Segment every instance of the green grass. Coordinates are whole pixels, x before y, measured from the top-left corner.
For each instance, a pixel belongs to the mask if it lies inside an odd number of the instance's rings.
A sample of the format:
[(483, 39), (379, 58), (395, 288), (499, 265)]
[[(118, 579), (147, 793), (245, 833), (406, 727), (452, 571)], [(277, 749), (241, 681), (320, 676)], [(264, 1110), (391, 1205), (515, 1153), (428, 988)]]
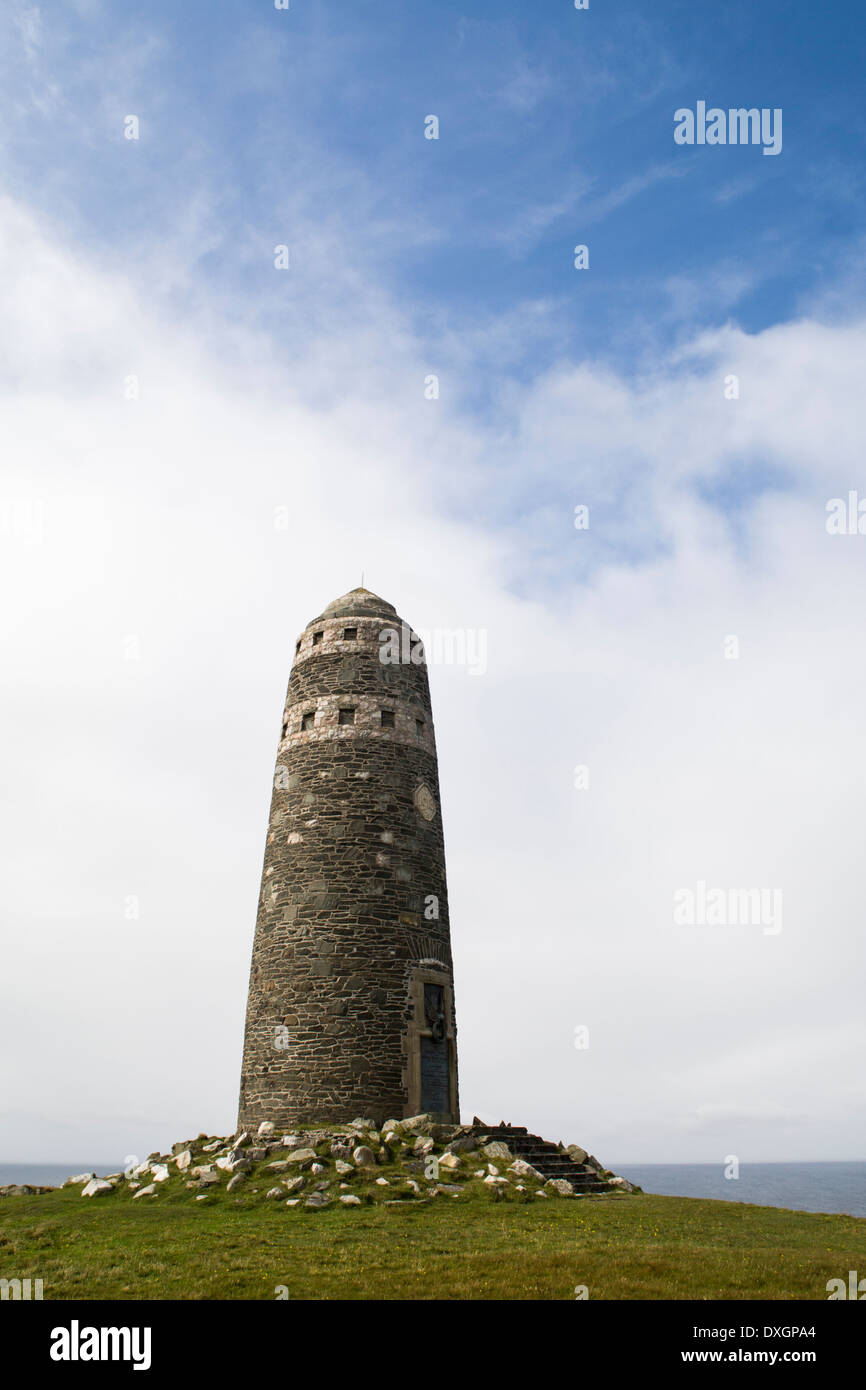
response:
[(86, 1200), (75, 1187), (37, 1196), (0, 1198), (0, 1276), (43, 1279), (45, 1299), (275, 1299), (277, 1285), (285, 1285), (291, 1299), (574, 1299), (575, 1285), (587, 1285), (591, 1299), (827, 1299), (826, 1281), (866, 1267), (866, 1220), (722, 1202), (638, 1194), (567, 1199), (498, 1199), (477, 1183), (461, 1196), (390, 1208), (376, 1202), (356, 1208), (334, 1206), (315, 1212), (223, 1192), (198, 1204), (183, 1187), (134, 1202), (127, 1193)]

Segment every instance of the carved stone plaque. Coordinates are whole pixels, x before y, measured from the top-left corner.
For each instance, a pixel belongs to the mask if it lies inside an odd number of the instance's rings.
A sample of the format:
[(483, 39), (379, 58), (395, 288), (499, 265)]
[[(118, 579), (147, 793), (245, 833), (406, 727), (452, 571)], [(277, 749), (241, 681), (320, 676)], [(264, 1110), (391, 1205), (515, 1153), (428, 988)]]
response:
[(423, 783), (416, 789), (414, 799), (417, 810), (425, 820), (432, 821), (436, 814), (437, 809), (436, 800), (427, 785)]

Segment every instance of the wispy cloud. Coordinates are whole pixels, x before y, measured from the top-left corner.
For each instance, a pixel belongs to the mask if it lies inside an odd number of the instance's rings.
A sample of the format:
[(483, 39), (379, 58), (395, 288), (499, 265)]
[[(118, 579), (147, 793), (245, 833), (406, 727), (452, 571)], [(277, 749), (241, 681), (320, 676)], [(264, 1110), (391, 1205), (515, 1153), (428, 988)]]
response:
[[(843, 256), (828, 256), (823, 301), (753, 332), (727, 321), (785, 260), (784, 244), (748, 239), (748, 257), (690, 237), (697, 207), (715, 234), (724, 208), (657, 137), (652, 93), (671, 76), (652, 23), (573, 62), (574, 45), (525, 45), (518, 26), (429, 23), (439, 66), (383, 71), (376, 55), (403, 32), (352, 25), (328, 9), (292, 10), (292, 45), (261, 25), (219, 31), (213, 63), (185, 70), (170, 34), (139, 10), (78, 51), (95, 9), (82, 0), (47, 24), (6, 25), (3, 171), (9, 191), (0, 208), (0, 372), (4, 402), (0, 504), (4, 727), (14, 730), (6, 770), (3, 1090), (10, 1116), (53, 1158), (54, 1132), (19, 1120), (51, 1113), (79, 1147), (123, 1156), (189, 1129), (231, 1123), (252, 926), (278, 717), (296, 630), (361, 573), (419, 626), (486, 630), (490, 665), (482, 681), (445, 667), (431, 670), (447, 830), (465, 1104), (635, 1157), (669, 1157), (677, 1117), (676, 1157), (702, 1158), (732, 1126), (757, 1157), (779, 1157), (780, 1133), (801, 1114), (819, 1115), (824, 1156), (861, 1153), (862, 911), (856, 876), (863, 800), (853, 771), (865, 759), (862, 538), (827, 535), (825, 501), (861, 485), (866, 295)], [(786, 929), (777, 938), (673, 930), (672, 892), (697, 880), (783, 885)], [(611, 270), (577, 302), (569, 257), (547, 274), (545, 239), (571, 244), (576, 221), (605, 230)], [(627, 367), (588, 346), (602, 304), (614, 303), (618, 329), (644, 349)], [(448, 101), (438, 148), (422, 139), (431, 90)], [(185, 1079), (175, 1064), (205, 1039), (209, 1066)], [(139, 106), (146, 138), (124, 143), (117, 121)], [(136, 1099), (122, 1123), (98, 1099), (122, 1089)], [(291, 269), (274, 268), (274, 243), (290, 244)], [(574, 1026), (588, 1024), (588, 1052), (573, 1049)], [(122, 915), (129, 894), (142, 904), (134, 927)], [(575, 790), (575, 765), (590, 768), (589, 790)], [(203, 117), (198, 81), (217, 92)], [(643, 255), (652, 210), (657, 238)]]

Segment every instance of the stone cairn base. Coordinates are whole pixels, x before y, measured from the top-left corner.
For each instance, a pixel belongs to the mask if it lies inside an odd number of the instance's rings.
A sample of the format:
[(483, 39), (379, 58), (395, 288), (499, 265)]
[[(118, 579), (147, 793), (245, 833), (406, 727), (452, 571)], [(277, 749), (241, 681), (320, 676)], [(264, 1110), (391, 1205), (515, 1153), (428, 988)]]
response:
[[(639, 1192), (625, 1178), (617, 1177), (579, 1146), (552, 1143), (511, 1124), (485, 1125), (475, 1117), (471, 1125), (446, 1125), (427, 1114), (378, 1124), (362, 1117), (348, 1124), (277, 1135), (271, 1122), (262, 1122), (254, 1138), (248, 1132), (226, 1137), (200, 1136), (174, 1144), (170, 1154), (151, 1153), (145, 1161), (103, 1178), (91, 1172), (72, 1176), (62, 1186), (79, 1186), (83, 1197), (107, 1196), (117, 1200), (155, 1199), (168, 1191), (188, 1193), (191, 1201), (211, 1203), (229, 1194), (239, 1201), (254, 1199), (314, 1210), (332, 1205), (349, 1207), (381, 1203), (397, 1206), (483, 1193), (497, 1200), (528, 1200)], [(9, 1184), (0, 1188), (0, 1196), (31, 1195), (58, 1189)]]

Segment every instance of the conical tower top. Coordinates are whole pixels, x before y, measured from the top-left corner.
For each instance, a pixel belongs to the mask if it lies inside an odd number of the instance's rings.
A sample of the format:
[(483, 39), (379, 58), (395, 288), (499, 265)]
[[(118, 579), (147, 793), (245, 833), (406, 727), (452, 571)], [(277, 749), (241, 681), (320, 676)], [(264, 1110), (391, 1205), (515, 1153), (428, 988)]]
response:
[(311, 620), (313, 623), (324, 619), (348, 616), (386, 616), (390, 618), (397, 618), (397, 611), (394, 606), (371, 591), (363, 587), (357, 587), (332, 601), (318, 617)]

